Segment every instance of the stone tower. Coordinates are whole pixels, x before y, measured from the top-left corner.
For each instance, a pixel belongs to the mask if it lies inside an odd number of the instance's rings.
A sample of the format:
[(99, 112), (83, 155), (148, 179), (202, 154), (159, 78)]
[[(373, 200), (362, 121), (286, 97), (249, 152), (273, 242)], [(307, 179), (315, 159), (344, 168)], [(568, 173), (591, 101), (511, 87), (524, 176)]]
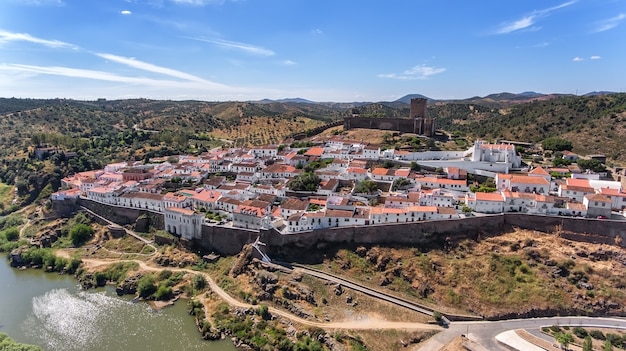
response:
[(413, 121), (414, 128), (413, 133), (421, 135), (434, 136), (436, 127), (434, 118), (427, 118), (426, 113), (427, 99), (423, 98), (413, 98), (410, 102), (410, 117)]

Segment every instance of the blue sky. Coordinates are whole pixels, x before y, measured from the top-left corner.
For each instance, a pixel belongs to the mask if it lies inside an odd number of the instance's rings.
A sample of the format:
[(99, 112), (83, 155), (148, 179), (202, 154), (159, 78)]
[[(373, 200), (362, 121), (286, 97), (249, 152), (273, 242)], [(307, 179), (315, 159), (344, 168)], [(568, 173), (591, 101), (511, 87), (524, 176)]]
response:
[(0, 97), (11, 97), (95, 99), (100, 97), (109, 98), (197, 99), (210, 101), (272, 99), (300, 97), (316, 101), (390, 101), (411, 93), (419, 93), (434, 98), (462, 98), (499, 92), (584, 93), (597, 90), (626, 91), (626, 0), (589, 0), (459, 1), (289, 0), (0, 0)]

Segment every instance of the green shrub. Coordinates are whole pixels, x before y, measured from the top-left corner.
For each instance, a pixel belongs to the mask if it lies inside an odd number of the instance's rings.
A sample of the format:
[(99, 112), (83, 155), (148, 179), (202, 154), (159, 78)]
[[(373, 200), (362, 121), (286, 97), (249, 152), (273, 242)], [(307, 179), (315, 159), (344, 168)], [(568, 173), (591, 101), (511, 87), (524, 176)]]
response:
[(199, 291), (197, 292), (204, 290), (207, 286), (207, 281), (203, 274), (195, 274), (192, 281), (194, 291)]
[(588, 334), (588, 333), (584, 328), (580, 327), (575, 327), (573, 330), (574, 335), (575, 335), (579, 338), (584, 339)]
[(75, 247), (79, 247), (80, 246), (89, 240), (90, 240), (94, 233), (94, 230), (89, 225), (78, 223), (71, 228), (69, 232), (70, 238), (72, 242)]
[(173, 292), (171, 287), (163, 285), (160, 285), (154, 294), (154, 298), (157, 300), (166, 300), (172, 297)]
[(4, 237), (5, 237), (7, 241), (17, 241), (19, 238), (19, 231), (17, 227), (12, 227), (3, 231)]
[(593, 330), (589, 332), (589, 334), (593, 339), (600, 340), (605, 340), (606, 338), (604, 334), (604, 333), (599, 330)]
[(151, 275), (144, 275), (139, 279), (137, 289), (139, 296), (143, 298), (146, 298), (156, 292), (157, 288), (154, 277)]

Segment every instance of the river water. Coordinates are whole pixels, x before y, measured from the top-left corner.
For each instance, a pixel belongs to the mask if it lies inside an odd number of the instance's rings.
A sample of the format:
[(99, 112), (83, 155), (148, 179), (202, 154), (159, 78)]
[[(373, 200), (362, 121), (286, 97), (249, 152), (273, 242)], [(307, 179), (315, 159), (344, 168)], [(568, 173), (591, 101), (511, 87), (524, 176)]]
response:
[(16, 270), (10, 267), (3, 254), (0, 261), (0, 331), (5, 333), (18, 342), (38, 345), (48, 351), (65, 350), (69, 351), (152, 350), (190, 350), (237, 351), (230, 340), (210, 342), (201, 339), (193, 320), (186, 312), (185, 302), (181, 301), (172, 306), (157, 312), (144, 303), (134, 303), (127, 298), (117, 296), (112, 288), (84, 291), (80, 290), (76, 280), (70, 276), (46, 273), (40, 270)]

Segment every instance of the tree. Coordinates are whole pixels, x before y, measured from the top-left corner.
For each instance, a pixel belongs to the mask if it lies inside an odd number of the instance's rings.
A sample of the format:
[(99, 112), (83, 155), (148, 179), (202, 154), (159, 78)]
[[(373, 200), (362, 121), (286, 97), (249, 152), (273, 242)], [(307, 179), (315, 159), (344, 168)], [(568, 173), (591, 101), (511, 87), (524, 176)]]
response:
[(583, 346), (582, 344), (583, 351), (593, 351), (593, 345), (591, 336), (587, 335), (584, 339)]
[(613, 351), (613, 346), (610, 340), (606, 340), (603, 346), (602, 350), (605, 351)]
[(572, 334), (568, 333), (563, 333), (559, 332), (554, 335), (554, 336), (556, 340), (557, 341), (561, 344), (561, 348), (567, 350), (570, 343), (574, 341)]
[(86, 224), (78, 223), (73, 226), (70, 230), (69, 234), (72, 242), (75, 247), (80, 246), (89, 240), (93, 236), (94, 232), (93, 228)]
[(207, 285), (207, 281), (204, 276), (200, 274), (196, 274), (193, 278), (193, 289), (196, 291), (201, 291), (205, 289)]
[(586, 160), (584, 159), (578, 159), (577, 162), (578, 166), (583, 169), (588, 169), (594, 172), (602, 172), (606, 170), (606, 168), (600, 161), (593, 159)]
[(417, 172), (421, 170), (421, 166), (418, 163), (414, 161), (412, 161), (410, 165), (410, 169)]
[(378, 188), (378, 187), (377, 183), (371, 180), (364, 180), (360, 182), (359, 182), (354, 189), (354, 193), (361, 193), (370, 194), (375, 192)]
[(542, 142), (542, 146), (544, 150), (558, 151), (562, 151), (566, 150), (570, 151), (574, 148), (573, 147), (571, 142), (567, 140), (559, 138), (547, 138)]
[(4, 235), (7, 241), (15, 241), (19, 239), (19, 231), (16, 227), (12, 227), (8, 229), (7, 228), (4, 232)]
[(552, 165), (556, 167), (565, 166), (567, 166), (571, 164), (572, 162), (569, 160), (559, 157), (555, 157), (552, 162)]
[(316, 191), (318, 187), (322, 180), (314, 173), (310, 172), (305, 172), (293, 178), (287, 185), (291, 191)]

